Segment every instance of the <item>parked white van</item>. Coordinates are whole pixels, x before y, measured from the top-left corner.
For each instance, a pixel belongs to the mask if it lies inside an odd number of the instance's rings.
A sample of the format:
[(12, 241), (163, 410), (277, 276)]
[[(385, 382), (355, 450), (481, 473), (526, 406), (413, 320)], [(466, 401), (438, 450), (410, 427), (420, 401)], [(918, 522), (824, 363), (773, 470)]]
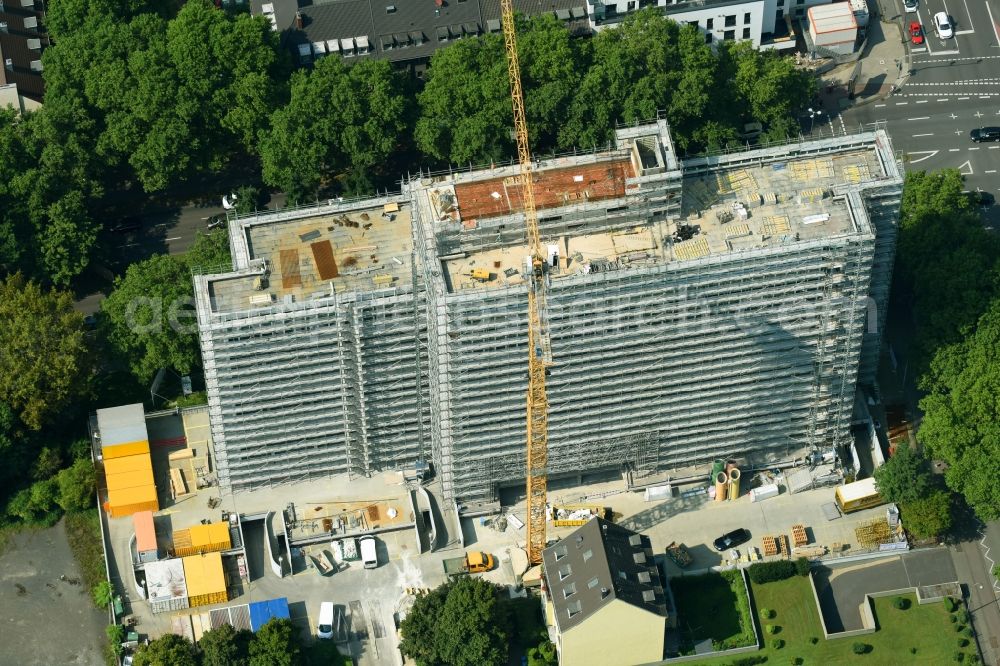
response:
[(376, 541), (373, 536), (364, 536), (359, 539), (361, 558), (365, 569), (370, 569), (377, 568), (378, 564)]
[(320, 608), (317, 626), (317, 637), (323, 639), (329, 639), (333, 637), (334, 602), (322, 602)]

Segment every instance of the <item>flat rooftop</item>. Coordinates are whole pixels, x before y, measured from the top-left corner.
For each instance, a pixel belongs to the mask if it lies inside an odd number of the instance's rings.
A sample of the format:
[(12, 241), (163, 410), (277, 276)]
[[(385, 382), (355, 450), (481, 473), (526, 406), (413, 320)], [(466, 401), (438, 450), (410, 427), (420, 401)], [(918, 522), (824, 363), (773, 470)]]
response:
[(228, 275), (211, 278), (208, 286), (214, 313), (254, 309), (289, 300), (297, 302), (353, 291), (367, 292), (390, 288), (411, 281), (412, 245), (411, 218), (409, 203), (375, 204), (361, 201), (360, 207), (331, 212), (329, 208), (306, 211), (303, 217), (287, 219), (280, 215), (239, 218), (229, 228), (243, 235), (236, 242), (245, 242), (246, 257), (251, 261), (265, 259), (269, 273), (262, 280), (260, 274)]
[[(585, 228), (578, 233), (543, 239), (550, 256), (555, 252), (559, 258), (552, 270), (553, 280), (561, 276), (700, 258), (799, 241), (807, 241), (858, 231), (844, 196), (838, 196), (833, 188), (886, 178), (875, 149), (869, 147), (827, 155), (765, 160), (689, 170), (683, 180), (681, 217), (677, 220), (655, 221), (615, 230), (588, 233)], [(503, 287), (524, 283), (525, 259), (531, 252), (526, 244), (490, 248), (463, 256), (441, 260), (449, 291)], [(632, 176), (629, 161), (591, 165), (591, 168)], [(620, 192), (614, 179), (602, 182), (605, 197), (624, 196), (624, 182)], [(480, 204), (485, 183), (502, 184), (501, 179), (471, 184), (476, 187), (475, 206)], [(506, 213), (507, 194), (502, 188), (500, 200), (491, 195), (499, 214)], [(464, 219), (470, 208), (461, 201), (462, 186), (454, 187)], [(569, 181), (580, 190), (591, 186), (587, 175), (584, 183)]]
[[(628, 158), (615, 160), (539, 171), (534, 174), (534, 189), (536, 209), (540, 210), (585, 201), (590, 201), (625, 196), (625, 179), (636, 176)], [(454, 190), (462, 220), (468, 221), (506, 215), (523, 210), (523, 187), (516, 176), (456, 184)]]

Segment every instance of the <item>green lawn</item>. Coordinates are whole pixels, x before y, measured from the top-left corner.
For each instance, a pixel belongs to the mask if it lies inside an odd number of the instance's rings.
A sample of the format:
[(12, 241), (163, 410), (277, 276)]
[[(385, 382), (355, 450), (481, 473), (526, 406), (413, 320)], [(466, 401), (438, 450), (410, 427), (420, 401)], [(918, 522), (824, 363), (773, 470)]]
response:
[[(683, 633), (682, 652), (693, 651), (693, 644), (699, 641), (710, 639), (716, 642), (738, 641), (742, 633), (738, 604), (742, 595), (737, 595), (728, 580), (720, 574), (705, 574), (707, 575), (673, 578), (670, 583), (677, 607)], [(742, 581), (737, 581), (737, 585), (742, 585)]]
[[(797, 576), (783, 581), (752, 586), (756, 613), (764, 607), (776, 611), (777, 616), (769, 620), (760, 619), (761, 625), (772, 624), (781, 628), (775, 635), (764, 634), (765, 648), (759, 652), (739, 656), (759, 655), (767, 657), (769, 664), (790, 664), (795, 657), (801, 657), (804, 664), (867, 664), (871, 666), (885, 666), (919, 664), (954, 665), (953, 655), (958, 649), (958, 636), (942, 602), (919, 606), (913, 595), (903, 595), (911, 602), (907, 610), (898, 610), (892, 606), (892, 597), (875, 599), (876, 619), (879, 630), (872, 634), (855, 638), (824, 640), (818, 611), (807, 579)], [(733, 662), (734, 656), (691, 662), (700, 666), (713, 666)], [(856, 640), (872, 646), (868, 653), (860, 656), (852, 653), (852, 645)], [(786, 645), (780, 649), (772, 649), (771, 644), (776, 637), (782, 639)], [(967, 647), (963, 651), (971, 655), (975, 648)], [(820, 639), (815, 645), (810, 643), (811, 636)], [(910, 647), (916, 647), (916, 653), (910, 653)]]

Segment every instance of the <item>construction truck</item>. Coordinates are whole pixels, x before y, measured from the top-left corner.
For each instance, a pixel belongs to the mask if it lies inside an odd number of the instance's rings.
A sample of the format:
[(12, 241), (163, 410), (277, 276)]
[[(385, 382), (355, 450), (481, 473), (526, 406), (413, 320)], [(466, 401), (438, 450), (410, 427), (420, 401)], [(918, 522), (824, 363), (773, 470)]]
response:
[(494, 557), (490, 554), (477, 551), (467, 553), (461, 557), (445, 559), (442, 564), (445, 572), (449, 577), (459, 575), (481, 573), (491, 570), (495, 565)]

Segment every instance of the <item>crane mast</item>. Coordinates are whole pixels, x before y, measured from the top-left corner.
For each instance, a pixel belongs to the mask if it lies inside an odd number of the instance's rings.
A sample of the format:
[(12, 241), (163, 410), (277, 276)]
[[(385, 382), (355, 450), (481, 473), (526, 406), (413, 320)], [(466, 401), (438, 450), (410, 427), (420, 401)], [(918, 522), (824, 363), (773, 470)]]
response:
[(527, 445), (526, 484), (527, 506), (527, 553), (530, 564), (540, 564), (546, 541), (547, 458), (548, 407), (546, 385), (546, 368), (551, 363), (546, 311), (546, 284), (547, 260), (541, 244), (533, 187), (533, 165), (529, 145), (517, 48), (514, 14), (511, 0), (500, 0), (502, 23), (513, 109), (514, 126), (518, 151), (524, 217), (531, 253), (531, 268), (528, 283), (529, 346), (527, 406)]

